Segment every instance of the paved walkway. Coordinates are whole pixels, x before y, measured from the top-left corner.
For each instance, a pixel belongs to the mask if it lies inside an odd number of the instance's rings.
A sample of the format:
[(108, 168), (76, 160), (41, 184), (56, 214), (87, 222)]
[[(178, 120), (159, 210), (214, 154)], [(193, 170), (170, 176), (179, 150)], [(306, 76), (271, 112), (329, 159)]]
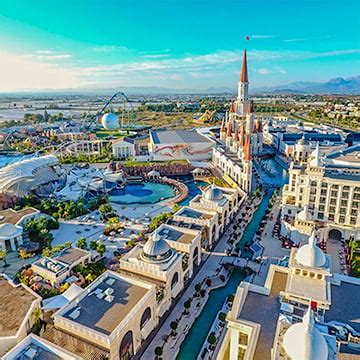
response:
[[(183, 294), (165, 322), (160, 328), (140, 359), (149, 359), (153, 360), (155, 356), (155, 348), (158, 346), (163, 346), (163, 353), (162, 358), (165, 360), (175, 359), (181, 344), (185, 338), (187, 333), (207, 302), (209, 294), (209, 288), (204, 285), (207, 291), (205, 297), (194, 298), (192, 302), (189, 311), (190, 315), (181, 316), (184, 310), (184, 302), (193, 297), (196, 283), (204, 283), (207, 278), (213, 278), (211, 288), (215, 288), (225, 284), (219, 280), (221, 265), (224, 261), (228, 262), (228, 260), (241, 262), (241, 266), (245, 266), (246, 260), (230, 256), (226, 256), (226, 250), (229, 250), (233, 247), (227, 243), (233, 233), (232, 225), (236, 223), (241, 217), (240, 213), (245, 212), (245, 204), (242, 209), (240, 209), (237, 215), (219, 241), (212, 252), (207, 253), (208, 257), (205, 261), (202, 267)], [(181, 318), (178, 324), (177, 337), (170, 337), (168, 341), (163, 340), (171, 333), (170, 323)], [(252, 210), (256, 206), (251, 206)], [(221, 270), (223, 273), (227, 270)]]

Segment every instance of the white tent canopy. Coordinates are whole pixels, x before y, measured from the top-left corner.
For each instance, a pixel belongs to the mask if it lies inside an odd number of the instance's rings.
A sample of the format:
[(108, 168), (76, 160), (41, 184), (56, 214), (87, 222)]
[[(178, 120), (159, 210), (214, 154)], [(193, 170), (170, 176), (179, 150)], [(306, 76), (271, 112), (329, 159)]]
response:
[(43, 300), (43, 304), (42, 309), (46, 311), (58, 309), (66, 305), (82, 292), (84, 291), (82, 288), (75, 284), (72, 284), (63, 294), (52, 297), (48, 299)]

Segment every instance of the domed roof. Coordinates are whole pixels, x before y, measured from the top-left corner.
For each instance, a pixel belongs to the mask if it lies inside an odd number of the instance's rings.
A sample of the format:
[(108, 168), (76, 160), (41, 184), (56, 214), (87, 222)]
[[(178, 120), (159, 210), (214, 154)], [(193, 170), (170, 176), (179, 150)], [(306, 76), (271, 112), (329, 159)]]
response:
[(297, 214), (297, 218), (300, 220), (305, 221), (310, 221), (312, 220), (312, 216), (308, 210), (308, 205), (305, 205), (303, 209)]
[(143, 255), (146, 260), (155, 261), (162, 261), (168, 259), (172, 254), (173, 253), (171, 248), (166, 241), (162, 238), (156, 233), (153, 236), (149, 237), (148, 241), (145, 244), (143, 248)]
[(159, 172), (155, 170), (152, 170), (146, 175), (150, 176), (159, 177), (160, 175), (160, 173)]
[(304, 135), (298, 140), (297, 144), (301, 145), (305, 145), (305, 139)]
[(205, 200), (212, 201), (219, 201), (223, 199), (223, 192), (213, 184), (204, 192), (203, 196)]
[(108, 130), (113, 130), (119, 128), (119, 122), (118, 118), (115, 114), (111, 113), (107, 113), (103, 115), (101, 119), (101, 122), (104, 128)]
[(315, 235), (315, 231), (313, 231), (309, 238), (309, 242), (301, 247), (296, 254), (296, 259), (301, 265), (309, 267), (320, 267), (324, 266), (326, 262), (326, 258), (323, 252), (316, 244)]
[(328, 346), (324, 337), (320, 331), (315, 326), (313, 311), (310, 308), (306, 314), (305, 314), (301, 323), (293, 324), (286, 332), (283, 339), (283, 346), (288, 356), (293, 360), (328, 360)]
[(0, 238), (9, 238), (20, 235), (22, 233), (22, 229), (20, 226), (16, 226), (10, 223), (5, 223), (0, 225)]

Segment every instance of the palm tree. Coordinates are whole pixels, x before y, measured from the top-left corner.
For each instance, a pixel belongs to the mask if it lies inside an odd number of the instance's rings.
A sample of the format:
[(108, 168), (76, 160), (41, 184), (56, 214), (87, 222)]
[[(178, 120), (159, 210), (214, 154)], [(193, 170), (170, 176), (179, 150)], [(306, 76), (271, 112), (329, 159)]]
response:
[(7, 251), (5, 250), (0, 250), (0, 260), (3, 260), (4, 264), (3, 266), (4, 268), (9, 266), (9, 263), (8, 265), (6, 261)]

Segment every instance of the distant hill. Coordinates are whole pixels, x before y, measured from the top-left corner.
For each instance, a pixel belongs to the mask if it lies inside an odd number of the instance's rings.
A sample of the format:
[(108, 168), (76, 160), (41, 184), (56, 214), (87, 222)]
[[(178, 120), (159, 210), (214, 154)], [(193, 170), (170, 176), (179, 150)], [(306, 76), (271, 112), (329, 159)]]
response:
[(335, 78), (323, 83), (311, 82), (296, 82), (285, 85), (272, 87), (267, 87), (254, 89), (254, 92), (279, 93), (319, 94), (337, 94), (360, 95), (360, 74), (359, 76), (348, 78), (343, 78), (341, 77)]

